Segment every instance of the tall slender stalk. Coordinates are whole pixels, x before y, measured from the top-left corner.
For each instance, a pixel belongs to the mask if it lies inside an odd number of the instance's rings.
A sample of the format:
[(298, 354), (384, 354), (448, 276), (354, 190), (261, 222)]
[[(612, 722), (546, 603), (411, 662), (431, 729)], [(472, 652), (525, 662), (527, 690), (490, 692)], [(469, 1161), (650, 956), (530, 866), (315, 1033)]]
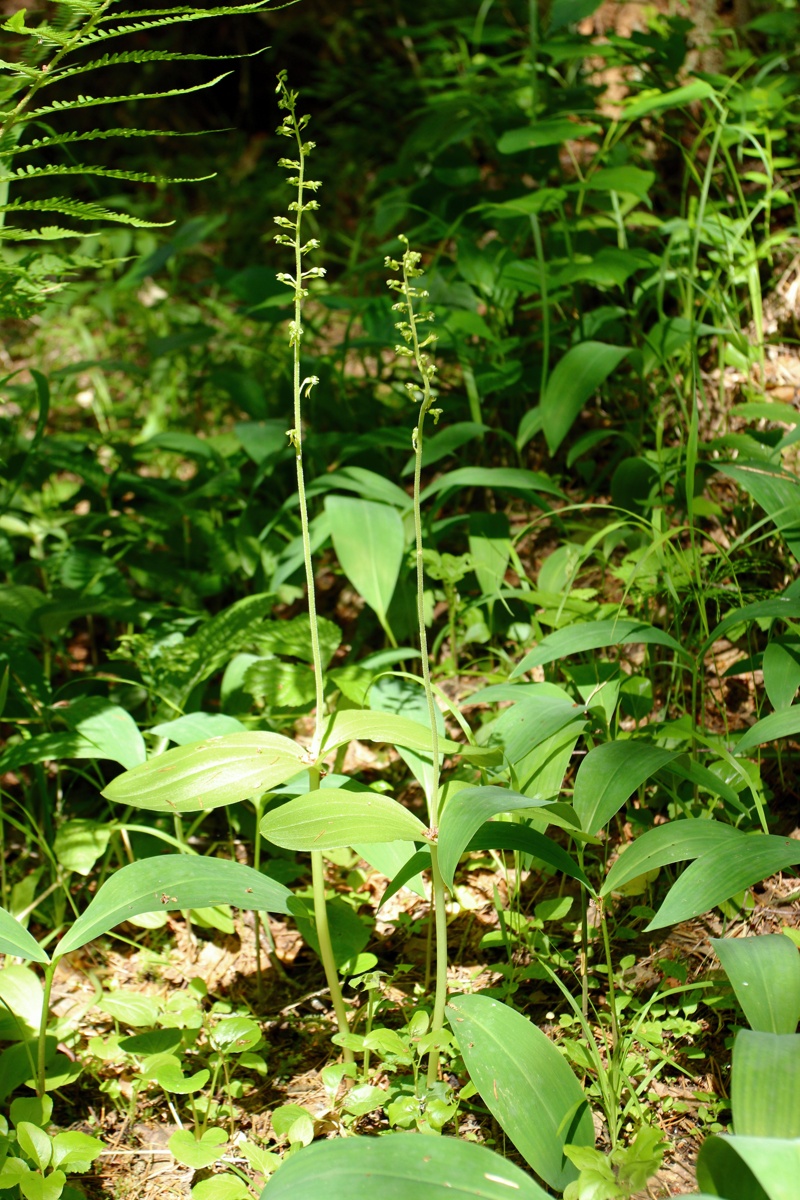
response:
[(54, 957), (47, 965), (44, 972), (44, 982), (39, 1033), (38, 1036), (36, 1078), (36, 1093), (39, 1098), (44, 1097), (46, 1090), (47, 1029), (51, 993), (56, 968), (58, 964), (58, 958)]
[[(324, 729), (324, 678), (317, 620), (315, 582), (312, 558), (302, 453), (302, 399), (319, 380), (313, 375), (300, 381), (300, 349), (303, 336), (302, 308), (309, 291), (303, 285), (308, 279), (324, 277), (325, 269), (321, 267), (302, 268), (304, 256), (320, 246), (316, 237), (302, 242), (302, 215), (319, 207), (317, 200), (305, 198), (306, 192), (315, 192), (321, 183), (305, 178), (306, 159), (315, 146), (313, 142), (303, 140), (302, 133), (309, 120), (309, 115), (298, 116), (296, 109), (298, 93), (288, 90), (284, 71), (278, 77), (279, 106), (287, 112), (277, 131), (279, 135), (295, 139), (297, 149), (297, 159), (281, 158), (278, 164), (293, 172), (288, 181), (296, 190), (296, 199), (288, 205), (293, 217), (275, 216), (275, 223), (288, 232), (276, 234), (276, 241), (292, 248), (294, 255), (294, 274), (278, 273), (278, 279), (294, 290), (294, 315), (289, 327), (289, 338), (293, 353), (293, 427), (287, 433), (294, 448), (313, 666), (315, 679), (315, 721), (312, 742), (308, 752), (310, 792), (319, 788), (320, 774), (317, 764), (320, 754)], [(348, 1033), (347, 1016), (332, 947), (324, 894), (324, 865), (321, 851), (311, 851), (315, 923), (321, 958), (340, 1033)], [(345, 1061), (353, 1061), (352, 1051), (345, 1047)]]
[[(428, 808), (431, 837), (435, 839), (438, 830), (440, 765), (436, 708), (431, 680), (427, 634), (424, 613), (424, 563), (420, 496), (425, 417), (430, 413), (435, 425), (442, 411), (434, 405), (432, 383), (437, 367), (425, 350), (437, 339), (431, 332), (420, 341), (419, 324), (433, 321), (433, 312), (415, 312), (414, 301), (428, 299), (428, 292), (412, 283), (423, 274), (419, 266), (421, 255), (411, 250), (406, 237), (401, 237), (405, 250), (401, 260), (386, 258), (386, 267), (403, 274), (401, 278), (388, 280), (388, 286), (401, 297), (392, 307), (406, 318), (395, 324), (404, 341), (394, 349), (399, 356), (413, 361), (421, 379), (422, 391), (416, 383), (406, 383), (407, 390), (420, 404), (418, 420), (412, 436), (415, 459), (413, 501), (417, 587), (417, 611), (423, 680), (432, 739), (432, 777)], [(437, 848), (434, 842), (431, 846), (432, 903), (435, 918), (436, 948), (436, 984), (431, 1033), (443, 1028), (447, 988), (447, 951), (444, 883), (439, 869)], [(429, 1054), (427, 1078), (429, 1087), (435, 1082), (438, 1074), (439, 1052), (433, 1048)]]

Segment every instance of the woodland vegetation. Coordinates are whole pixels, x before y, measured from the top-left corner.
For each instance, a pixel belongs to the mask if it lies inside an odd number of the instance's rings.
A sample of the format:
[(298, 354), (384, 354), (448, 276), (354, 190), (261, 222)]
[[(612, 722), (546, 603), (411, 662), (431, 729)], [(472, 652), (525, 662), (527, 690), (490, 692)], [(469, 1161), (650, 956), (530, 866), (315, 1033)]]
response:
[(506, 1198), (796, 1200), (800, 1160), (800, 824), (798, 810), (800, 639), (798, 7), (795, 0), (742, 4), (473, 0), (128, 5), (124, 0), (4, 0), (0, 35), (0, 1196), (28, 1200), (183, 1196), (203, 1200)]

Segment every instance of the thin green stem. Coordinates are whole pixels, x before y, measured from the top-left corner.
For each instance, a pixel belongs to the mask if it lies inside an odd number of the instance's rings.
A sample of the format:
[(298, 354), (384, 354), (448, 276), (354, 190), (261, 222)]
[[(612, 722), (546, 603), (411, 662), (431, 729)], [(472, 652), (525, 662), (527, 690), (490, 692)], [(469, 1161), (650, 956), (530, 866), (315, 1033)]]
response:
[[(316, 932), (320, 950), (320, 956), (330, 991), (339, 1032), (345, 1035), (349, 1030), (347, 1016), (333, 952), (325, 900), (324, 865), (323, 856), (320, 851), (311, 851), (313, 897)], [(346, 1046), (343, 1049), (344, 1062), (354, 1062), (354, 1057), (352, 1050)]]
[[(294, 242), (295, 272), (293, 359), (293, 429), (290, 436), (295, 449), (295, 462), (307, 596), (316, 697), (315, 727), (310, 754), (314, 759), (318, 757), (321, 745), (324, 704), (324, 683), (316, 607), (315, 578), (313, 569), (307, 501), (305, 487), (302, 441), (302, 393), (300, 351), (302, 336), (302, 309), (305, 292), (301, 285), (303, 266), (302, 222), (304, 207), (305, 163), (306, 153), (301, 134), (301, 129), (292, 103), (291, 113), (298, 150), (297, 201)], [(311, 385), (310, 381), (305, 389), (307, 395)]]
[(413, 309), (412, 289), (404, 257), (404, 288), (415, 361), (422, 371), (423, 395), (418, 422), (413, 435), (415, 458), (413, 502), (417, 588), (417, 611), (423, 681), (427, 704), (432, 743), (432, 773), (431, 794), (428, 799), (430, 825), (435, 828), (438, 823), (438, 801), (440, 762), (439, 757), (437, 715), (431, 680), (427, 630), (424, 613), (424, 561), (421, 513), (421, 483), (424, 419), (433, 402), (429, 376), (425, 370), (416, 324), (416, 316)]
[[(264, 994), (263, 987), (263, 976), (261, 958), (261, 912), (255, 911), (254, 916), (255, 950), (256, 964), (257, 999), (260, 1011), (263, 1005)], [(263, 797), (259, 797), (254, 803), (255, 817), (253, 864), (255, 870), (260, 871), (261, 850), (262, 842), (260, 827), (263, 805)]]
[(542, 363), (540, 379), (540, 400), (544, 397), (549, 376), (550, 340), (550, 316), (547, 265), (544, 253), (540, 224), (537, 214), (531, 214), (530, 221), (533, 236), (536, 260), (540, 270), (541, 288), (542, 338)]
[[(598, 904), (605, 955), (608, 984), (608, 998), (611, 1021), (611, 1043), (609, 1057), (609, 1076), (615, 1099), (619, 1097), (617, 1055), (620, 1042), (618, 1013), (616, 999), (616, 992), (613, 976), (613, 968), (605, 907), (602, 898)], [(616, 1140), (616, 1129), (609, 1124), (609, 1130), (613, 1146)]]
[(56, 955), (47, 965), (44, 972), (44, 982), (38, 1044), (37, 1069), (37, 1095), (40, 1099), (45, 1095), (46, 1085), (47, 1026), (51, 994), (54, 977), (59, 959)]
[[(436, 845), (431, 845), (431, 868), (436, 939), (436, 985), (431, 1030), (434, 1034), (443, 1028), (447, 995), (447, 928), (444, 885), (438, 862), (438, 851)], [(428, 1057), (427, 1080), (429, 1088), (434, 1085), (438, 1077), (439, 1061), (439, 1049), (432, 1048)]]
[[(421, 479), (424, 437), (424, 418), (429, 413), (438, 420), (439, 410), (433, 408), (433, 394), (431, 382), (437, 368), (423, 349), (435, 339), (431, 334), (420, 343), (418, 328), (419, 320), (432, 320), (432, 313), (421, 316), (414, 311), (414, 298), (427, 299), (427, 293), (413, 285), (412, 281), (422, 273), (418, 267), (419, 255), (409, 249), (407, 239), (401, 238), (407, 248), (400, 262), (388, 261), (394, 270), (402, 269), (402, 281), (391, 281), (391, 286), (403, 296), (394, 309), (405, 312), (407, 319), (397, 324), (406, 345), (397, 349), (401, 355), (414, 361), (422, 382), (422, 395), (418, 420), (412, 438), (415, 457), (413, 501), (417, 587), (417, 609), (423, 681), (431, 732), (432, 776), (428, 804), (431, 844), (432, 897), (436, 940), (436, 982), (431, 1032), (435, 1034), (443, 1028), (447, 991), (447, 934), (444, 885), (439, 866), (435, 840), (438, 833), (440, 761), (436, 706), (431, 678), (427, 632), (424, 615), (424, 560), (421, 509)], [(429, 1054), (427, 1076), (429, 1087), (434, 1084), (438, 1076), (439, 1050), (433, 1047)]]
[[(314, 191), (319, 184), (305, 178), (305, 161), (314, 144), (303, 141), (302, 132), (309, 117), (298, 117), (296, 111), (297, 94), (289, 91), (281, 74), (278, 86), (281, 106), (288, 114), (278, 132), (295, 140), (297, 147), (297, 161), (281, 160), (281, 164), (296, 172), (288, 181), (297, 187), (297, 199), (289, 207), (295, 218), (280, 218), (276, 221), (282, 228), (291, 230), (291, 235), (279, 234), (277, 240), (294, 248), (295, 276), (280, 275), (279, 279), (294, 289), (294, 318), (290, 327), (290, 343), (293, 349), (293, 429), (288, 432), (294, 448), (311, 643), (316, 695), (314, 732), (309, 750), (309, 792), (319, 788), (320, 774), (318, 766), (324, 730), (324, 681), (316, 607), (316, 597), (302, 452), (302, 397), (317, 381), (315, 376), (300, 382), (300, 348), (302, 340), (302, 306), (307, 293), (303, 285), (305, 280), (325, 274), (323, 268), (303, 269), (303, 256), (318, 245), (315, 238), (303, 244), (301, 233), (304, 212), (317, 207), (316, 200), (305, 201), (306, 190)], [(315, 922), (321, 958), (340, 1033), (348, 1033), (347, 1016), (332, 947), (325, 899), (323, 858), (321, 852), (311, 852), (312, 881)], [(352, 1051), (344, 1048), (345, 1062), (353, 1061)]]
[[(589, 947), (588, 924), (588, 898), (585, 889), (581, 888), (580, 894), (581, 912), (581, 920), (580, 935), (581, 939), (580, 962), (581, 994), (581, 1010), (584, 1020), (588, 1019), (589, 1000), (588, 991), (588, 965)], [(584, 871), (584, 859), (583, 848), (579, 843), (576, 848), (578, 860), (581, 870)]]

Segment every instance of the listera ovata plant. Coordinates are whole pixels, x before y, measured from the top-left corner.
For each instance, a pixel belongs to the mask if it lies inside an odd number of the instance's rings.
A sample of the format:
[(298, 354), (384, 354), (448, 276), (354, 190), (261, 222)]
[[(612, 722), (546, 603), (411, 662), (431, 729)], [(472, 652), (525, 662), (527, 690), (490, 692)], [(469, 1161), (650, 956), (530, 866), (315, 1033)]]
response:
[[(433, 898), (436, 926), (436, 988), (431, 1033), (434, 1038), (428, 1065), (428, 1082), (433, 1083), (438, 1075), (438, 1050), (434, 1036), (443, 1028), (447, 981), (446, 920), (443, 883), (437, 860), (436, 837), (438, 814), (440, 752), (424, 615), (424, 572), (420, 496), (424, 419), (429, 413), (436, 422), (441, 411), (435, 408), (432, 382), (437, 368), (425, 349), (435, 341), (435, 334), (420, 337), (419, 324), (433, 319), (432, 312), (415, 312), (415, 301), (427, 299), (427, 293), (413, 282), (421, 276), (420, 255), (410, 249), (404, 238), (405, 251), (402, 260), (386, 260), (390, 268), (403, 274), (389, 284), (400, 296), (393, 308), (404, 316), (396, 325), (404, 342), (397, 352), (415, 363), (422, 384), (408, 383), (409, 392), (420, 400), (420, 411), (412, 438), (415, 455), (414, 514), (417, 572), (417, 605), (424, 688), (428, 704), (433, 772), (426, 839), (430, 847)], [(275, 239), (294, 251), (294, 273), (281, 272), (277, 277), (294, 291), (294, 313), (288, 329), (293, 355), (294, 424), (289, 434), (295, 457), (316, 694), (314, 733), (309, 751), (309, 793), (319, 789), (324, 726), (324, 681), (316, 609), (315, 584), (311, 550), (302, 453), (302, 399), (318, 381), (314, 375), (301, 380), (300, 352), (303, 336), (302, 309), (308, 294), (307, 281), (323, 276), (325, 268), (304, 266), (305, 256), (320, 245), (316, 237), (303, 241), (303, 214), (318, 209), (318, 201), (305, 195), (318, 190), (320, 182), (305, 178), (306, 161), (315, 144), (302, 139), (309, 117), (296, 115), (297, 93), (288, 90), (284, 73), (278, 80), (279, 105), (287, 112), (277, 132), (296, 141), (297, 157), (280, 159), (280, 165), (292, 172), (288, 181), (297, 190), (288, 215), (275, 218), (280, 230)], [(321, 849), (311, 851), (315, 919), (321, 956), (341, 1036), (348, 1033), (347, 1015), (339, 982), (327, 918), (324, 890), (324, 862)], [(345, 1041), (345, 1057), (348, 1061), (353, 1055)]]
[[(314, 375), (300, 381), (303, 304), (308, 295), (307, 281), (325, 276), (325, 267), (305, 266), (304, 257), (321, 245), (316, 237), (302, 241), (303, 215), (319, 208), (318, 201), (306, 193), (316, 193), (321, 183), (305, 177), (306, 161), (314, 147), (313, 141), (303, 141), (303, 133), (310, 119), (308, 115), (297, 116), (298, 93), (288, 89), (285, 72), (280, 72), (276, 90), (279, 105), (286, 113), (276, 133), (296, 141), (297, 158), (282, 157), (278, 164), (291, 172), (288, 182), (296, 191), (296, 197), (289, 205), (289, 215), (273, 218), (282, 231), (274, 235), (277, 242), (292, 249), (294, 254), (294, 274), (280, 272), (277, 278), (293, 290), (294, 314), (289, 324), (289, 339), (293, 352), (293, 426), (287, 433), (294, 449), (313, 667), (315, 682), (315, 720), (312, 741), (308, 754), (309, 792), (319, 788), (320, 778), (319, 760), (324, 729), (324, 680), (316, 606), (316, 597), (302, 451), (302, 400), (319, 381)], [(311, 850), (315, 923), (321, 958), (340, 1033), (348, 1033), (347, 1015), (336, 966), (325, 904), (323, 854), (318, 850)], [(345, 1060), (352, 1060), (352, 1052), (345, 1047)]]
[[(430, 415), (436, 425), (442, 410), (434, 406), (435, 398), (433, 383), (437, 367), (427, 349), (436, 343), (436, 335), (431, 331), (421, 337), (419, 326), (434, 321), (433, 310), (416, 311), (415, 302), (428, 301), (429, 293), (414, 282), (423, 275), (420, 253), (411, 249), (407, 238), (401, 235), (400, 240), (405, 248), (401, 260), (386, 257), (385, 265), (401, 277), (387, 280), (388, 287), (400, 297), (391, 308), (403, 316), (395, 325), (403, 341), (395, 347), (395, 354), (415, 364), (421, 385), (413, 381), (406, 382), (406, 389), (420, 408), (412, 437), (414, 456), (413, 512), (414, 516), (418, 627), (423, 677), (432, 742), (432, 776), (428, 806), (432, 886), (436, 941), (436, 985), (431, 1032), (434, 1036), (443, 1028), (447, 989), (447, 935), (444, 885), (439, 867), (436, 841), (439, 819), (439, 785), (440, 763), (436, 705), (431, 679), (426, 625), (424, 611), (424, 559), (420, 494), (425, 417)], [(431, 1049), (428, 1065), (428, 1084), (433, 1085), (438, 1073), (438, 1051), (435, 1047)]]

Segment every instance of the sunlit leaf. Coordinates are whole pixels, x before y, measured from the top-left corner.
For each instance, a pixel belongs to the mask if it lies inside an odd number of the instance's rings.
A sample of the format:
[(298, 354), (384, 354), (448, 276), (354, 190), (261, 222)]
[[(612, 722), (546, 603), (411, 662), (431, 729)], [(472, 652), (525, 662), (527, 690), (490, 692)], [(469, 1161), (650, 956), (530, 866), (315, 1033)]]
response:
[(665, 91), (663, 89), (653, 90), (630, 97), (624, 107), (623, 119), (633, 121), (656, 112), (671, 108), (687, 106), (714, 95), (714, 90), (710, 83), (698, 80), (684, 86)]
[(566, 141), (589, 137), (601, 132), (601, 127), (593, 123), (578, 124), (565, 115), (535, 120), (531, 125), (505, 131), (499, 139), (498, 150), (504, 154), (513, 154), (548, 146), (559, 145)]
[(673, 886), (653, 919), (647, 927), (647, 932), (681, 921), (687, 920), (704, 913), (773, 874), (800, 863), (800, 841), (773, 835), (750, 834), (736, 844), (723, 844), (709, 851), (690, 865)]
[(632, 643), (655, 644), (665, 646), (686, 658), (686, 652), (676, 640), (662, 630), (643, 622), (621, 617), (580, 624), (573, 624), (546, 636), (534, 650), (525, 655), (512, 671), (509, 678), (513, 679), (536, 666), (544, 665), (570, 655), (613, 646)]
[(421, 499), (422, 503), (445, 489), (458, 489), (478, 487), (505, 490), (561, 496), (563, 492), (543, 473), (518, 468), (464, 467), (441, 475), (422, 492)]
[(781, 934), (764, 934), (759, 936), (711, 938), (711, 944), (726, 973), (752, 1030), (777, 1034), (794, 1034), (800, 1019), (800, 953), (790, 939)]
[(260, 826), (262, 835), (275, 844), (293, 850), (328, 850), (352, 846), (358, 841), (383, 842), (424, 840), (425, 827), (419, 819), (396, 801), (374, 792), (362, 793), (333, 788), (306, 793), (271, 811), (263, 818)]
[(800, 1035), (793, 1032), (784, 1034), (739, 1029), (734, 1044), (731, 1072), (731, 1103), (735, 1134), (744, 1136), (800, 1139)]
[(543, 429), (550, 454), (555, 454), (586, 403), (611, 373), (630, 352), (630, 348), (591, 341), (585, 341), (569, 348), (550, 374), (540, 402)]
[(228, 860), (187, 855), (160, 855), (131, 863), (112, 874), (100, 888), (87, 908), (59, 943), (55, 952), (59, 956), (77, 949), (131, 917), (145, 912), (193, 909), (227, 903), (243, 909), (289, 913), (288, 904), (291, 894), (285, 887), (252, 868)]
[(796, 705), (786, 709), (772, 713), (758, 721), (747, 730), (738, 741), (735, 748), (737, 754), (742, 754), (766, 742), (771, 742), (783, 737), (787, 737), (800, 733), (800, 705)]
[[(707, 1138), (701, 1147), (697, 1164), (697, 1179), (700, 1186), (707, 1189), (710, 1197), (723, 1197), (727, 1200), (796, 1200), (798, 1179), (800, 1175), (800, 1140), (774, 1137), (754, 1137), (721, 1135)], [(704, 1200), (705, 1193), (698, 1200)]]
[(653, 774), (677, 757), (679, 753), (631, 739), (620, 739), (597, 746), (591, 749), (583, 760), (576, 775), (573, 806), (585, 832), (593, 834), (604, 828), (632, 794)]
[(150, 810), (179, 813), (214, 808), (257, 796), (286, 781), (303, 769), (304, 748), (280, 734), (264, 732), (246, 732), (225, 735), (169, 750), (113, 780), (101, 793), (109, 800)]
[(448, 800), (440, 817), (438, 850), (441, 873), (447, 887), (452, 888), (454, 875), (458, 860), (473, 836), (484, 824), (499, 813), (545, 808), (546, 804), (508, 789), (490, 785), (488, 786), (463, 788)]
[(665, 865), (697, 859), (718, 848), (725, 846), (734, 857), (737, 852), (732, 843), (741, 843), (748, 836), (742, 831), (718, 821), (695, 819), (673, 821), (648, 830), (627, 846), (612, 865), (600, 890), (600, 896), (608, 895), (639, 876)]
[(557, 871), (580, 882), (591, 891), (594, 891), (584, 872), (565, 850), (554, 840), (525, 824), (499, 821), (489, 821), (472, 837), (466, 849), (470, 851), (491, 849), (521, 851), (547, 863)]
[(498, 1001), (479, 995), (455, 997), (448, 1007), (451, 1024), (471, 1078), (487, 1108), (527, 1162), (548, 1185), (560, 1191), (578, 1174), (563, 1152), (564, 1143), (594, 1146), (594, 1130), (589, 1106), (581, 1086), (557, 1047), (532, 1021)]
[(45, 963), (49, 962), (49, 957), (32, 936), (13, 916), (4, 909), (0, 909), (0, 951), (35, 962)]
[(377, 615), (383, 627), (387, 629), (387, 613), (399, 578), (405, 543), (405, 532), (402, 518), (397, 508), (359, 498), (331, 495), (326, 498), (325, 509), (329, 519), (332, 540), (337, 557), (347, 578)]
[(511, 1162), (483, 1146), (448, 1137), (424, 1137), (416, 1134), (394, 1133), (386, 1138), (352, 1138), (321, 1141), (286, 1159), (261, 1193), (261, 1200), (292, 1200), (319, 1194), (331, 1200), (402, 1200), (417, 1196), (430, 1200), (457, 1200), (461, 1197), (473, 1200), (546, 1200), (546, 1194), (532, 1178)]
[(146, 751), (144, 741), (136, 723), (126, 710), (99, 697), (83, 697), (61, 711), (68, 725), (79, 735), (97, 747), (97, 757), (117, 762), (129, 769), (145, 761)]

